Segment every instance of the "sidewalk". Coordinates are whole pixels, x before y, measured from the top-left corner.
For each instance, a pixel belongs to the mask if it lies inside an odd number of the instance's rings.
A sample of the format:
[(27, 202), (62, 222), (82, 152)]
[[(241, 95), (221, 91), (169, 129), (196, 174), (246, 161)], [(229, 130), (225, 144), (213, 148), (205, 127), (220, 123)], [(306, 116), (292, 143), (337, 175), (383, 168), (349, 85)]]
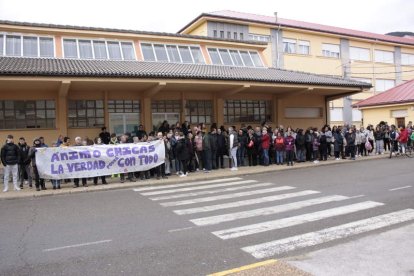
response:
[(72, 188), (73, 182), (60, 185), (63, 188), (59, 190), (53, 190), (50, 182), (46, 182), (47, 190), (37, 192), (35, 188), (29, 188), (26, 184), (23, 190), (17, 191), (13, 191), (13, 184), (9, 182), (9, 191), (5, 193), (1, 190), (5, 187), (1, 184), (0, 196), (0, 200), (11, 199), (47, 196), (54, 195), (69, 194), (99, 191), (130, 188), (142, 186), (158, 185), (173, 184), (185, 181), (185, 182), (205, 180), (209, 180), (217, 178), (222, 178), (258, 174), (272, 172), (292, 170), (315, 167), (335, 165), (342, 165), (351, 162), (360, 162), (379, 159), (388, 158), (388, 154), (382, 155), (373, 155), (365, 157), (358, 157), (355, 161), (347, 160), (341, 160), (335, 161), (333, 157), (327, 161), (322, 161), (317, 164), (311, 162), (299, 163), (295, 163), (294, 166), (288, 166), (284, 165), (280, 166), (272, 165), (268, 166), (240, 167), (238, 171), (232, 171), (229, 169), (224, 169), (214, 170), (210, 173), (198, 172), (190, 173), (186, 178), (181, 178), (176, 175), (172, 175), (167, 179), (160, 179), (162, 180), (152, 179), (143, 181), (139, 180), (135, 182), (130, 182), (120, 183), (119, 178), (115, 179), (107, 178), (109, 185), (103, 185), (99, 184), (95, 186), (89, 180), (88, 187)]

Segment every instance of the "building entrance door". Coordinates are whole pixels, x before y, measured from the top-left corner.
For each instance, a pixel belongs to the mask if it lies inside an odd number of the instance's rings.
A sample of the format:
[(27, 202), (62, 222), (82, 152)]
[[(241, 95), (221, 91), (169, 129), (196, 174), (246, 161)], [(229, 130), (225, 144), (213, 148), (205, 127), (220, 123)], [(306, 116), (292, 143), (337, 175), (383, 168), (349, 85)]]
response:
[(400, 118), (395, 118), (396, 122), (396, 126), (399, 127), (405, 126), (405, 118), (403, 117), (398, 117)]
[(164, 121), (167, 121), (170, 126), (173, 125), (175, 125), (175, 123), (180, 121), (180, 114), (178, 113), (152, 113), (152, 120), (153, 130), (156, 131), (157, 131)]
[(109, 119), (110, 133), (116, 133), (117, 136), (120, 135), (127, 133), (127, 132), (132, 134), (132, 136), (135, 136), (136, 131), (138, 130), (139, 120), (139, 113), (109, 113)]

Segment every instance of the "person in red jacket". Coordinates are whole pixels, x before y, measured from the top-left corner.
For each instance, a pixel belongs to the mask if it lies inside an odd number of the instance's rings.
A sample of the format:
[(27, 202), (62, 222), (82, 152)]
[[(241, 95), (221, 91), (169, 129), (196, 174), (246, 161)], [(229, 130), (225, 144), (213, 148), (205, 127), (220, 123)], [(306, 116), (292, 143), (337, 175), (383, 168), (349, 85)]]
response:
[(269, 166), (269, 155), (270, 141), (270, 137), (267, 132), (267, 129), (264, 128), (262, 131), (262, 140), (263, 158), (263, 165), (265, 166)]
[(404, 127), (406, 126), (402, 126), (398, 140), (399, 141), (402, 153), (403, 154), (405, 154), (405, 152), (407, 145), (409, 135), (408, 134), (408, 130)]

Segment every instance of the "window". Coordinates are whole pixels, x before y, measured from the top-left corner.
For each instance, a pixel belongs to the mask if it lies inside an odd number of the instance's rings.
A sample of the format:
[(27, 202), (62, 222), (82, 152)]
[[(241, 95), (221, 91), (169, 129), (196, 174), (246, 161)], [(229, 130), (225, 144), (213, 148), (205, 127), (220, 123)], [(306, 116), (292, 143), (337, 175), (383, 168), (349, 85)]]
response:
[(233, 63), (229, 53), (227, 49), (219, 49), (219, 53), (222, 59), (224, 65), (233, 65)]
[(186, 121), (190, 122), (191, 124), (195, 124), (202, 123), (211, 124), (213, 121), (213, 104), (211, 100), (188, 100), (186, 106)]
[(167, 49), (168, 55), (170, 59), (171, 62), (181, 63), (181, 59), (176, 45), (167, 45)]
[(353, 60), (370, 61), (370, 51), (369, 49), (354, 47), (350, 47), (350, 59)]
[(375, 82), (375, 91), (378, 92), (382, 92), (392, 88), (395, 86), (395, 80), (380, 79), (376, 79)]
[(296, 53), (296, 40), (294, 39), (283, 38), (283, 52), (286, 53)]
[(6, 35), (0, 34), (0, 56), (14, 56), (21, 57), (19, 56), (28, 57), (54, 57), (54, 47), (53, 38), (49, 37), (28, 36), (14, 35)]
[(158, 101), (152, 101), (152, 105), (151, 108), (153, 113), (180, 113), (181, 111), (181, 105), (179, 100), (160, 100)]
[(199, 46), (172, 45), (156, 44), (145, 43), (141, 43), (141, 47), (143, 55), (145, 61), (171, 62), (182, 63), (193, 63), (204, 64), (204, 58), (202, 54)]
[(83, 127), (102, 127), (104, 124), (104, 107), (103, 100), (69, 100), (68, 106), (68, 118), (69, 116), (68, 126), (72, 128)]
[(323, 113), (322, 112), (322, 108), (316, 107), (292, 107), (290, 108), (285, 108), (285, 118), (318, 118), (322, 117)]
[(181, 58), (183, 63), (193, 63), (192, 55), (191, 55), (189, 47), (185, 46), (180, 46), (178, 47)]
[(230, 39), (231, 39), (231, 32), (229, 30), (227, 33), (227, 38)]
[(231, 66), (233, 65), (238, 66), (259, 67), (263, 67), (263, 64), (257, 51), (244, 51), (224, 49), (208, 48), (208, 51), (211, 58), (213, 64), (222, 65), (227, 65)]
[(307, 55), (311, 54), (310, 53), (310, 43), (309, 41), (299, 40), (298, 43), (298, 54)]
[(114, 60), (122, 60), (121, 50), (120, 47), (119, 42), (115, 42), (109, 41), (107, 43), (108, 53), (109, 59)]
[(108, 112), (111, 113), (140, 113), (140, 102), (137, 100), (108, 100)]
[(249, 100), (226, 100), (224, 104), (224, 117), (225, 123), (258, 122), (271, 121), (271, 101)]
[(40, 37), (39, 40), (39, 45), (40, 57), (54, 57), (54, 43), (52, 38)]
[(36, 128), (55, 128), (56, 111), (55, 110), (55, 101), (53, 100), (18, 101), (8, 100), (0, 101), (0, 129), (13, 129)]
[(238, 38), (237, 32), (234, 32), (233, 37), (236, 41)]
[(21, 37), (19, 36), (6, 35), (6, 56), (21, 56)]
[(249, 34), (248, 36), (249, 40), (265, 42), (269, 42), (270, 40), (270, 36), (255, 34)]
[(339, 45), (331, 44), (322, 44), (322, 55), (326, 57), (330, 57), (339, 58), (340, 56), (340, 49)]
[(375, 58), (375, 62), (388, 63), (394, 63), (394, 53), (390, 51), (375, 50), (374, 53)]
[(106, 45), (105, 41), (93, 41), (94, 49), (95, 59), (107, 59), (107, 52)]
[(135, 60), (135, 55), (134, 48), (132, 42), (121, 42), (121, 46), (123, 58), (125, 60)]
[(217, 38), (217, 30), (213, 30), (213, 37)]
[(414, 54), (410, 54), (402, 53), (401, 56), (401, 61), (402, 65), (414, 65)]
[(355, 109), (352, 109), (352, 121), (357, 122), (363, 121), (362, 120), (362, 114), (361, 110), (357, 109), (353, 108)]
[(93, 59), (92, 42), (88, 40), (79, 40), (79, 54), (81, 59)]
[(38, 57), (38, 38), (36, 37), (23, 37), (23, 56), (28, 57)]
[(223, 38), (224, 40), (224, 31), (220, 31), (220, 38)]
[(244, 34), (242, 33), (240, 33), (240, 40), (244, 40)]
[(63, 40), (64, 56), (66, 58), (76, 58), (78, 57), (77, 48), (77, 44), (75, 39), (65, 39)]
[(222, 63), (222, 62), (218, 53), (218, 50), (214, 48), (212, 50), (211, 48), (209, 49), (208, 50), (212, 63), (216, 65), (221, 65)]
[(155, 55), (153, 49), (152, 44), (143, 44), (145, 43), (141, 44), (141, 47), (143, 55), (145, 61), (155, 61)]

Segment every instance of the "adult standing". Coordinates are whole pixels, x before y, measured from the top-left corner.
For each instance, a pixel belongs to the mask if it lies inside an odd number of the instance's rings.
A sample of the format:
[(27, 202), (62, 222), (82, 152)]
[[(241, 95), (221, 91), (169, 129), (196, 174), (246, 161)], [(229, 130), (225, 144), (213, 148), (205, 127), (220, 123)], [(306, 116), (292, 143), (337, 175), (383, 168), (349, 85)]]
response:
[(384, 154), (384, 138), (385, 136), (383, 131), (382, 128), (378, 125), (375, 130), (374, 132), (375, 146), (375, 153), (378, 154)]
[[(75, 143), (74, 145), (75, 147), (82, 146), (83, 146), (82, 142), (82, 138), (80, 137), (76, 137), (75, 139)], [(79, 178), (74, 178), (74, 184), (73, 188), (75, 188), (79, 187)], [(87, 178), (82, 178), (82, 185), (85, 187), (87, 187)]]
[(1, 160), (4, 167), (4, 188), (3, 192), (8, 192), (8, 184), (10, 176), (10, 172), (12, 174), (14, 190), (20, 190), (17, 184), (18, 180), (18, 165), (20, 158), (20, 151), (18, 147), (14, 142), (12, 135), (8, 135), (6, 139), (6, 144), (2, 147), (1, 152)]
[(217, 129), (217, 151), (216, 164), (217, 168), (220, 168), (224, 169), (224, 156), (226, 153), (226, 139), (222, 132), (221, 128)]
[(298, 163), (303, 162), (305, 162), (306, 141), (305, 135), (303, 133), (303, 129), (299, 129), (295, 139), (296, 151), (296, 155)]
[(106, 127), (102, 127), (101, 130), (102, 131), (99, 135), (100, 138), (103, 144), (109, 144), (111, 137), (110, 133), (108, 132)]
[(242, 129), (239, 129), (238, 134), (239, 147), (237, 151), (237, 161), (239, 166), (244, 166), (245, 152), (247, 144), (247, 137)]
[(188, 167), (188, 161), (190, 158), (190, 156), (188, 138), (184, 137), (182, 132), (180, 132), (179, 135), (177, 142), (176, 151), (177, 149), (177, 159), (181, 162), (182, 172), (179, 177), (187, 177), (188, 175), (187, 171)]
[(19, 169), (20, 183), (20, 188), (23, 189), (24, 178), (25, 174), (26, 173), (28, 181), (25, 182), (27, 183), (28, 182), (30, 188), (31, 186), (32, 188), (32, 177), (30, 165), (31, 160), (28, 157), (30, 148), (27, 144), (23, 136), (19, 140), (18, 146), (20, 151)]
[(231, 170), (238, 170), (237, 165), (237, 152), (239, 144), (238, 139), (237, 133), (235, 132), (233, 127), (229, 127), (229, 155), (231, 156), (232, 162), (232, 166)]
[(30, 148), (29, 154), (28, 158), (30, 158), (34, 174), (35, 181), (36, 191), (45, 190), (46, 190), (45, 183), (44, 179), (41, 179), (39, 175), (36, 163), (36, 158), (37, 150), (42, 147), (40, 139), (34, 139), (33, 143), (33, 147)]
[(345, 134), (346, 144), (347, 142), (348, 153), (350, 154), (351, 158), (351, 160), (355, 160), (355, 147), (356, 135), (353, 130), (353, 128), (349, 128), (348, 132)]
[(269, 155), (270, 141), (270, 137), (267, 132), (266, 128), (265, 127), (262, 131), (262, 140), (263, 158), (263, 165), (265, 166), (269, 166)]

